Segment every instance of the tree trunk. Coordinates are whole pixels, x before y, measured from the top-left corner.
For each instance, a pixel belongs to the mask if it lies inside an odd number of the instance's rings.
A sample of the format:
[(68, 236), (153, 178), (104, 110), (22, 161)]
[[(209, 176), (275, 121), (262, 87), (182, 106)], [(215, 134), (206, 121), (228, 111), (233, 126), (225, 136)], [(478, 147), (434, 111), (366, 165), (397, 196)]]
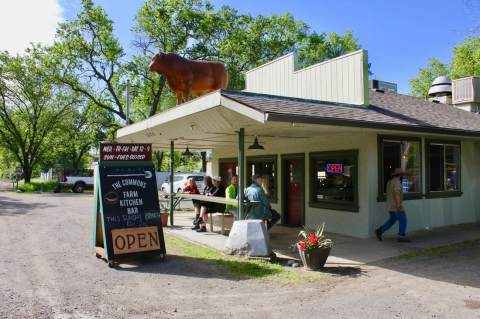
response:
[(29, 183), (31, 182), (32, 172), (32, 168), (30, 167), (24, 167), (26, 166), (22, 167), (24, 172), (23, 171), (24, 177), (24, 179), (25, 183)]
[(157, 167), (157, 171), (161, 171), (162, 163), (163, 165), (164, 152), (162, 151), (156, 151), (155, 154)]

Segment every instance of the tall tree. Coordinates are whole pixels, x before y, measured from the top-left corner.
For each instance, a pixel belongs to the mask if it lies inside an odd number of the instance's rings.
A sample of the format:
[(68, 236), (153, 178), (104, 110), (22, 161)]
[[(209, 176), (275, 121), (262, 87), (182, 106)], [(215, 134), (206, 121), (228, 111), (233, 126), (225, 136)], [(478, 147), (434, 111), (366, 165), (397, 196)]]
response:
[(46, 58), (44, 50), (38, 47), (34, 47), (22, 56), (11, 57), (5, 52), (0, 53), (0, 146), (7, 150), (15, 159), (23, 169), (25, 182), (30, 182), (34, 167), (39, 164), (52, 146), (49, 142), (58, 125), (73, 109), (78, 100), (75, 94), (60, 89), (54, 86), (45, 62)]
[(125, 120), (126, 116), (124, 93), (126, 86), (124, 60), (125, 54), (113, 32), (113, 22), (109, 20), (104, 10), (99, 6), (94, 4), (92, 0), (82, 0), (82, 9), (73, 20), (60, 24), (57, 30), (56, 41), (50, 52), (55, 58), (53, 65), (59, 70), (58, 79), (72, 90), (81, 94), (98, 106)]
[(412, 95), (423, 98), (428, 98), (428, 91), (433, 81), (436, 77), (444, 75), (448, 75), (449, 71), (448, 65), (445, 64), (435, 58), (431, 58), (428, 62), (426, 67), (420, 68), (417, 76), (409, 80)]

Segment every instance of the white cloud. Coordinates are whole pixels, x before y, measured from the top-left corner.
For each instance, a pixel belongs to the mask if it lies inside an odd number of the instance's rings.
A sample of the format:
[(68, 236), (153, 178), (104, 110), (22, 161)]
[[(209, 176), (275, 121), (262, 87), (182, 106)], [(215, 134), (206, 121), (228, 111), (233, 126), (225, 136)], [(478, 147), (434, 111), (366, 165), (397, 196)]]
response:
[(0, 0), (0, 50), (8, 50), (11, 54), (22, 53), (32, 43), (52, 44), (54, 38), (57, 24), (63, 20), (62, 15), (62, 9), (58, 0)]

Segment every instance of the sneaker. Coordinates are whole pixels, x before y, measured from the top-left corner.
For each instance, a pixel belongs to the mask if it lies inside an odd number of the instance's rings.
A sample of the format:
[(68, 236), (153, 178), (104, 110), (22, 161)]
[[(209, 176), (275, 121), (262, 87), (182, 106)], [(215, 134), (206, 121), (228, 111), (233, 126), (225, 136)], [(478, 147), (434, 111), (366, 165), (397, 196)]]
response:
[(205, 226), (201, 227), (201, 228), (196, 231), (198, 232), (207, 232), (206, 226)]
[(190, 229), (195, 230), (196, 230), (200, 229), (200, 225), (198, 224), (195, 225), (195, 226)]
[(403, 243), (409, 243), (412, 241), (404, 236), (399, 236), (397, 240), (398, 242)]
[(380, 241), (384, 240), (382, 238), (382, 232), (380, 228), (379, 228), (375, 230), (375, 233), (378, 240)]

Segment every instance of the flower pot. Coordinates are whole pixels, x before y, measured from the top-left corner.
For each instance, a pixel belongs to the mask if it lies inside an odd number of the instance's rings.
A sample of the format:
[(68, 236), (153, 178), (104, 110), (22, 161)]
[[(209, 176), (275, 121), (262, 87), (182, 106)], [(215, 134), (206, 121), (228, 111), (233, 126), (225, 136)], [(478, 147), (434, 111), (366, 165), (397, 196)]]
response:
[(313, 270), (318, 270), (324, 267), (325, 264), (330, 253), (331, 247), (326, 248), (322, 247), (311, 249), (302, 250), (298, 247), (300, 257), (304, 266), (308, 269)]
[(161, 213), (160, 216), (162, 224), (163, 227), (164, 225), (164, 227), (168, 225), (168, 222), (169, 214), (167, 214)]

